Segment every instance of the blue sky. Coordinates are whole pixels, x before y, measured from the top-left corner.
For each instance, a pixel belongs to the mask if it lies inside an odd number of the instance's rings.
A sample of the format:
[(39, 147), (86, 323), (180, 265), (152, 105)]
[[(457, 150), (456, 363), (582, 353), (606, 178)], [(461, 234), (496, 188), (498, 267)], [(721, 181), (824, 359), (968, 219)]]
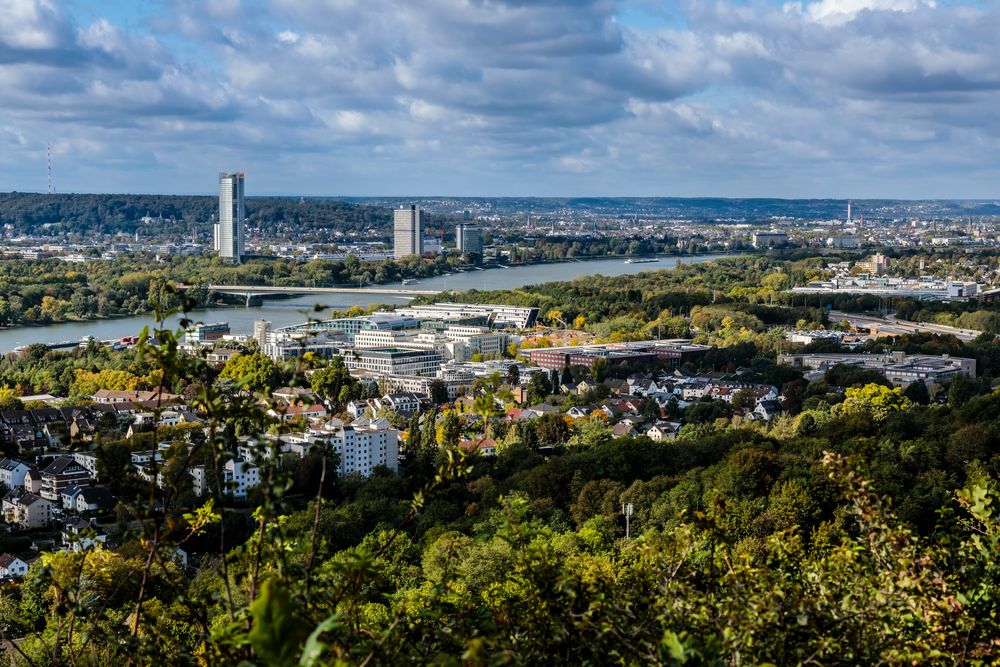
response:
[(0, 190), (44, 191), (47, 143), (52, 145), (54, 181), (57, 191), (211, 193), (218, 170), (243, 169), (249, 193), (325, 195), (465, 195), (993, 198), (1000, 194), (1000, 0), (974, 2), (917, 0), (425, 0), (167, 0), (141, 3), (123, 0), (0, 0)]

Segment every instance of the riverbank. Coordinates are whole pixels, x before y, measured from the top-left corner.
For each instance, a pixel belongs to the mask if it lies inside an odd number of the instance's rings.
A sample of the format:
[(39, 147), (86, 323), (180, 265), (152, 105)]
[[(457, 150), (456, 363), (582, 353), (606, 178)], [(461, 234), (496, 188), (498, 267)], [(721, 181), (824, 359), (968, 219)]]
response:
[[(447, 291), (516, 289), (527, 285), (570, 280), (583, 276), (599, 274), (609, 276), (624, 275), (672, 269), (680, 262), (703, 262), (731, 255), (687, 255), (663, 257), (659, 263), (626, 264), (622, 258), (606, 258), (575, 261), (557, 261), (447, 274), (419, 280), (411, 287)], [(201, 322), (228, 321), (233, 333), (250, 334), (255, 320), (267, 319), (276, 327), (297, 324), (322, 314), (315, 311), (317, 306), (328, 313), (331, 309), (345, 310), (353, 306), (365, 308), (379, 303), (390, 307), (408, 304), (410, 299), (403, 297), (376, 296), (359, 292), (355, 294), (313, 295), (274, 300), (266, 299), (261, 305), (248, 308), (239, 306), (215, 306), (189, 313), (188, 317)], [(141, 315), (95, 320), (56, 323), (40, 326), (22, 326), (0, 330), (0, 353), (34, 343), (50, 343), (75, 340), (90, 336), (100, 340), (110, 340), (138, 334), (143, 327), (156, 325), (151, 312)], [(167, 325), (178, 327), (179, 317), (175, 316), (168, 320)]]

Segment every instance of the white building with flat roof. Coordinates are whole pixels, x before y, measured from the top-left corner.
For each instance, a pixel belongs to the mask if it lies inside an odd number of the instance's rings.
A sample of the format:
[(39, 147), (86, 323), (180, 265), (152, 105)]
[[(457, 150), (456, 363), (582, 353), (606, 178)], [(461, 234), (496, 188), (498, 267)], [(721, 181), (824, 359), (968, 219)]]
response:
[(245, 176), (243, 172), (236, 172), (232, 173), (220, 172), (219, 177), (219, 216), (214, 228), (214, 246), (220, 257), (240, 262), (244, 255), (244, 237), (245, 211), (244, 188)]
[(408, 205), (394, 210), (393, 218), (394, 226), (394, 257), (398, 259), (413, 255), (422, 255), (424, 251), (423, 226), (424, 222), (424, 212), (416, 205)]

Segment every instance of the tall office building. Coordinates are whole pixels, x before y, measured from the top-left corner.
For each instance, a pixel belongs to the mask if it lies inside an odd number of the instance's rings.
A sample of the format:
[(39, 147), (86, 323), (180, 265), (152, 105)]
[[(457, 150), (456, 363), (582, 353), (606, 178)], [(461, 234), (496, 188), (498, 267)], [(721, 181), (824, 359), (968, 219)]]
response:
[(456, 245), (459, 252), (466, 257), (475, 257), (477, 261), (481, 261), (483, 253), (482, 231), (475, 223), (461, 223), (456, 226)]
[(423, 232), (423, 212), (418, 205), (409, 205), (394, 210), (394, 258), (399, 259), (413, 254), (422, 255), (424, 251)]
[(214, 229), (215, 243), (215, 249), (221, 257), (240, 262), (244, 255), (244, 231), (245, 213), (244, 190), (244, 172), (230, 173), (220, 172), (219, 179), (219, 217)]

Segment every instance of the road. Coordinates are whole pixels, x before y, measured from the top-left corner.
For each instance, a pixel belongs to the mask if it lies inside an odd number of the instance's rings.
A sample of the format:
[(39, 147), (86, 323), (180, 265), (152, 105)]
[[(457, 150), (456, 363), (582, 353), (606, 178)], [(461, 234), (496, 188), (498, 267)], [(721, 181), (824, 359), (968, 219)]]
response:
[(875, 328), (882, 334), (909, 334), (921, 332), (944, 335), (953, 335), (963, 342), (968, 342), (973, 340), (984, 332), (968, 329), (962, 329), (944, 325), (900, 320), (891, 315), (884, 318), (876, 316), (847, 313), (840, 311), (830, 311), (829, 318), (831, 322), (848, 321), (851, 325), (862, 329)]

